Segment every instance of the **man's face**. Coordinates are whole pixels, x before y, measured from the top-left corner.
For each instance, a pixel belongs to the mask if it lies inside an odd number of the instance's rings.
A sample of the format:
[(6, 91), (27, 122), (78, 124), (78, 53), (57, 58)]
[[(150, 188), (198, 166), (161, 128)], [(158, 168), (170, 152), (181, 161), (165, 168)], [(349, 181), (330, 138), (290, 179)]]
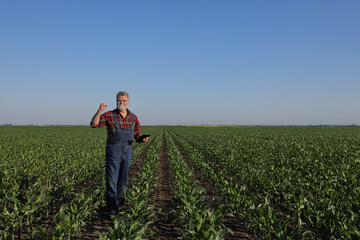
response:
[(119, 96), (117, 101), (117, 105), (120, 110), (120, 111), (124, 111), (124, 108), (127, 109), (129, 102), (129, 100), (127, 96)]

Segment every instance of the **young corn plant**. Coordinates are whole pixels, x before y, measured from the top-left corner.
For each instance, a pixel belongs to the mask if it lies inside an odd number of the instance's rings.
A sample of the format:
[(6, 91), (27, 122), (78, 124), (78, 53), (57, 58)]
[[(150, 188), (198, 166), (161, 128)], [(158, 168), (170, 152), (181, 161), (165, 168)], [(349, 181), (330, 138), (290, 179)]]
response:
[(101, 189), (96, 189), (90, 196), (86, 196), (82, 193), (77, 194), (70, 204), (71, 205), (62, 205), (58, 213), (53, 217), (52, 224), (55, 230), (54, 232), (41, 226), (37, 227), (42, 233), (42, 238), (50, 240), (59, 239), (70, 239), (83, 227), (87, 224), (86, 222), (94, 213), (102, 202), (101, 197)]
[(204, 158), (199, 154), (195, 150), (191, 145), (180, 139), (176, 137), (176, 139), (184, 148), (195, 163), (202, 171), (206, 175), (211, 179), (213, 183), (224, 196), (227, 205), (233, 214), (238, 214), (246, 220), (249, 229), (253, 229), (258, 235), (264, 238), (289, 239), (296, 237), (301, 238), (305, 237), (305, 233), (300, 234), (301, 230), (301, 225), (297, 228), (291, 231), (288, 227), (289, 223), (295, 221), (295, 217), (288, 217), (283, 220), (278, 219), (273, 209), (269, 204), (268, 198), (262, 203), (257, 199), (248, 195), (246, 185), (239, 186), (239, 185), (235, 183), (233, 178), (229, 178), (226, 171), (215, 171), (213, 167), (209, 167), (209, 164), (205, 162)]
[(205, 199), (205, 190), (200, 190), (198, 181), (191, 182), (190, 178), (192, 174), (184, 160), (181, 158), (179, 153), (171, 139), (167, 139), (168, 153), (168, 158), (175, 172), (173, 185), (177, 201), (177, 207), (175, 212), (179, 218), (178, 220), (181, 227), (182, 239), (224, 239), (226, 232), (227, 234), (230, 230), (225, 227), (222, 222), (223, 218), (222, 209), (218, 208), (214, 210), (207, 209), (208, 203)]

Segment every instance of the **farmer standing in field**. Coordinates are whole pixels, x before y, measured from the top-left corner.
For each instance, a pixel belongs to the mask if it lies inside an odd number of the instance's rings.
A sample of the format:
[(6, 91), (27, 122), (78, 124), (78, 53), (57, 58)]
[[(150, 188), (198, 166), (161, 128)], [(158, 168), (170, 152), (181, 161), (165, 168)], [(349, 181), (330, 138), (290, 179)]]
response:
[(106, 193), (108, 214), (111, 215), (116, 214), (120, 209), (124, 202), (124, 191), (128, 189), (128, 174), (132, 150), (132, 143), (135, 136), (136, 141), (148, 142), (149, 137), (143, 138), (140, 124), (136, 115), (129, 111), (127, 108), (129, 104), (129, 95), (126, 91), (121, 91), (116, 94), (117, 109), (100, 114), (105, 110), (107, 106), (105, 103), (101, 103), (99, 109), (93, 117), (90, 124), (94, 128), (98, 128), (103, 126), (107, 126), (107, 134), (108, 134), (106, 146)]

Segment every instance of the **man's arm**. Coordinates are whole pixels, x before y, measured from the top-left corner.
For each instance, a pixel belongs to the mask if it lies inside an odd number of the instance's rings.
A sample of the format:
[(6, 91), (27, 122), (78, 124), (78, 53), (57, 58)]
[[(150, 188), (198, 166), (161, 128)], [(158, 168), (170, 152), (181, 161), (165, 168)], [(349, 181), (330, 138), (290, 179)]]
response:
[(106, 103), (101, 103), (98, 110), (93, 117), (90, 123), (91, 127), (95, 127), (99, 124), (100, 118), (102, 111), (106, 109), (107, 106)]
[[(135, 132), (134, 136), (135, 134), (135, 138), (137, 141), (141, 138), (142, 134), (142, 129), (139, 121), (136, 115), (134, 115), (135, 117), (135, 128), (134, 130)], [(142, 142), (148, 142), (149, 138), (150, 137), (144, 137), (146, 138), (142, 138)]]

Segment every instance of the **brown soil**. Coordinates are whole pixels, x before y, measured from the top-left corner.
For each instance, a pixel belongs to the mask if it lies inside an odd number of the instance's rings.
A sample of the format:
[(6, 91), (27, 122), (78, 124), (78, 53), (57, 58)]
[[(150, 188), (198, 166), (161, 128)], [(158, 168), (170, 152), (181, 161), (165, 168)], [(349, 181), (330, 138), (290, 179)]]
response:
[(154, 221), (155, 219), (155, 223), (149, 228), (149, 231), (153, 232), (153, 236), (148, 239), (158, 239), (156, 240), (165, 239), (163, 240), (177, 239), (179, 236), (178, 232), (179, 228), (174, 221), (178, 218), (175, 215), (172, 211), (174, 208), (173, 200), (174, 196), (171, 183), (173, 174), (173, 172), (170, 168), (170, 163), (167, 158), (166, 153), (166, 147), (165, 136), (163, 135), (159, 161), (158, 166), (157, 174), (158, 178), (155, 184), (155, 188), (152, 196), (155, 204), (156, 215)]

